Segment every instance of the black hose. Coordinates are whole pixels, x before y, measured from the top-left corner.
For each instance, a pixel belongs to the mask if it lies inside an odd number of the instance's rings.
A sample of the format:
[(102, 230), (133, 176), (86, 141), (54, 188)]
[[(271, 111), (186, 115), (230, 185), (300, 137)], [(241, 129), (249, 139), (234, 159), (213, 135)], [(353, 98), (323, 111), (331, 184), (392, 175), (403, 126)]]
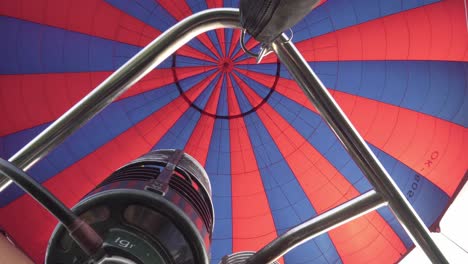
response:
[(61, 222), (67, 229), (70, 235), (87, 254), (93, 255), (101, 248), (102, 242), (102, 238), (85, 222), (78, 217), (67, 207), (44, 187), (23, 171), (4, 159), (0, 158), (0, 174), (10, 179), (28, 193), (38, 202)]
[(25, 191), (28, 193), (45, 208), (57, 218), (60, 222), (66, 226), (68, 226), (75, 222), (78, 217), (68, 208), (45, 188), (24, 172), (9, 162), (5, 160), (0, 158), (0, 174), (11, 179), (13, 181)]

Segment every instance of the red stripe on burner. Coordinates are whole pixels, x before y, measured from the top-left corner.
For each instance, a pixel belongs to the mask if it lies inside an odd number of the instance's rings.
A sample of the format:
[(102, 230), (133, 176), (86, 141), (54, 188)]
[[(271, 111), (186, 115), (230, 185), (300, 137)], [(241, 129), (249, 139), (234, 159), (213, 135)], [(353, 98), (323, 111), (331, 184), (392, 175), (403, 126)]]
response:
[(466, 48), (468, 44), (468, 37), (466, 25), (465, 9), (463, 1), (455, 0), (446, 0), (412, 9), (346, 28), (295, 44), (307, 61), (337, 61), (360, 60), (419, 60), (468, 61), (468, 53)]
[(65, 29), (103, 38), (117, 41), (133, 45), (141, 46), (145, 45), (158, 36), (161, 32), (105, 2), (104, 1), (92, 0), (75, 1), (69, 0), (17, 0), (15, 1), (2, 1), (0, 4), (0, 15), (12, 17), (41, 24)]
[[(202, 114), (193, 132), (186, 145), (184, 150), (191, 155), (204, 166), (207, 158), (215, 120), (213, 117), (203, 114)], [(204, 110), (209, 113), (216, 113), (216, 109), (218, 104), (221, 88), (222, 83), (224, 78), (224, 74), (217, 82)]]
[[(260, 118), (281, 152), (316, 211), (319, 214), (359, 195), (357, 191), (336, 168), (312, 146), (279, 114), (268, 104), (264, 104), (257, 112)], [(331, 239), (344, 262), (368, 262), (384, 256), (389, 262), (397, 261), (406, 250), (404, 245), (398, 236), (383, 218), (376, 211), (340, 227), (339, 231), (335, 230), (329, 233)], [(259, 96), (247, 89), (248, 99)]]
[[(264, 188), (246, 126), (243, 118), (234, 118), (229, 120), (231, 161), (232, 197), (233, 252), (244, 251), (256, 251), (272, 240), (277, 236), (267, 197)], [(229, 115), (236, 115), (240, 110), (232, 85), (228, 85), (228, 101)]]
[[(5, 109), (2, 110), (5, 125), (0, 127), (0, 136), (2, 136), (29, 128), (55, 120), (97, 86), (109, 76), (112, 72), (87, 72), (83, 73), (34, 74), (16, 75), (0, 75), (0, 105)], [(120, 97), (119, 96), (118, 100), (143, 93), (150, 90), (155, 89), (174, 82), (172, 69), (155, 69), (146, 76)], [(177, 69), (177, 75), (180, 80), (200, 74), (215, 67), (186, 67)]]

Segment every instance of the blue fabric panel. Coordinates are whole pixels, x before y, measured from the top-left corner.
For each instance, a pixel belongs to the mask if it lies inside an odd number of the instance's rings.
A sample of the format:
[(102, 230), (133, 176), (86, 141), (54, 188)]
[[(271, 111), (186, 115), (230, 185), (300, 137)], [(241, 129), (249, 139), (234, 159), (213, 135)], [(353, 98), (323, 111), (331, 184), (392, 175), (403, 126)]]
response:
[(310, 64), (324, 84), (328, 88), (371, 99), (416, 111), (452, 122), (467, 127), (468, 123), (468, 103), (464, 99), (468, 91), (468, 64), (463, 62), (419, 61), (349, 61), (345, 62), (316, 62)]
[(186, 92), (193, 87), (199, 83), (203, 80), (207, 78), (215, 72), (215, 70), (213, 69), (193, 76), (189, 78), (184, 79), (179, 81), (180, 86), (184, 92)]
[(222, 82), (220, 94), (219, 98), (217, 111), (217, 115), (225, 116), (229, 114), (228, 108), (227, 89), (227, 82), (225, 77)]
[[(184, 149), (184, 148), (193, 132), (201, 116), (201, 113), (193, 107), (189, 107), (187, 110), (168, 131), (161, 139), (153, 148), (154, 150), (159, 149)], [(217, 77), (211, 82), (207, 85), (207, 87), (193, 103), (203, 109), (208, 101), (209, 97), (213, 90), (216, 82), (219, 77)]]
[(232, 228), (231, 177), (229, 127), (229, 120), (223, 119), (216, 119), (210, 144), (205, 169), (210, 177), (213, 193), (213, 199), (215, 214), (215, 227), (213, 235), (211, 251), (212, 256), (211, 263), (216, 264), (220, 261), (223, 256), (232, 253)]
[[(316, 215), (316, 213), (306, 196), (303, 190), (269, 133), (256, 113), (252, 113), (244, 116), (245, 122), (261, 176), (264, 189), (268, 199), (275, 226), (279, 235), (289, 229)], [(329, 249), (323, 253), (315, 242), (311, 242), (307, 243), (287, 254), (285, 258), (288, 263), (297, 263), (305, 261), (313, 261), (319, 263), (334, 263), (340, 259), (328, 235), (324, 235), (327, 239), (320, 240), (324, 245), (321, 247)], [(242, 112), (252, 108), (244, 94), (235, 84), (234, 89), (239, 102), (246, 102), (246, 109), (242, 109)], [(305, 216), (308, 218), (302, 218), (299, 216)]]
[(4, 58), (4, 62), (0, 66), (0, 74), (19, 74), (42, 73), (77, 72), (100, 71), (109, 71), (117, 69), (122, 64), (132, 56), (138, 52), (141, 48), (130, 45), (114, 41), (43, 25), (7, 17), (0, 17), (0, 32), (6, 41), (0, 42), (0, 57)]
[(176, 65), (178, 68), (181, 67), (185, 67), (204, 66), (210, 67), (214, 66), (218, 66), (216, 65), (218, 64), (210, 61), (202, 60), (195, 58), (188, 57), (180, 55), (177, 55), (176, 60)]
[(106, 2), (128, 14), (153, 27), (161, 32), (163, 32), (172, 26), (177, 23), (177, 20), (170, 15), (167, 11), (154, 0), (141, 0), (137, 1), (121, 0), (106, 0)]
[(183, 149), (190, 137), (201, 115), (199, 111), (191, 107), (190, 107), (178, 120), (168, 132), (164, 134), (160, 141), (153, 147), (153, 150), (162, 149)]
[[(325, 123), (321, 121), (318, 115), (277, 93), (274, 93), (268, 103), (291, 124), (295, 127), (298, 132), (304, 137), (308, 139), (309, 143), (317, 149), (324, 157), (328, 159), (333, 166), (361, 193), (370, 190), (371, 186), (365, 178), (362, 173)], [(386, 154), (377, 148), (373, 148), (373, 150), (412, 204), (427, 225), (431, 225), (436, 219), (447, 205), (449, 198), (446, 194), (432, 183), (414, 171), (392, 157)], [(388, 223), (394, 227), (396, 232), (408, 248), (412, 245), (406, 234), (395, 220), (392, 214), (388, 214), (384, 212), (382, 215)], [(315, 120), (315, 126), (306, 123), (305, 120), (311, 121)], [(304, 118), (304, 122), (294, 122), (299, 118)], [(415, 193), (410, 196), (409, 190)], [(302, 111), (304, 111), (300, 115), (296, 114)], [(431, 203), (427, 203), (430, 199)], [(426, 202), (424, 205), (422, 201)]]
[(375, 147), (371, 146), (373, 151), (395, 181), (405, 196), (415, 209), (426, 225), (429, 226), (433, 224), (446, 207), (450, 199), (447, 194), (424, 177), (407, 166), (381, 150)]
[[(157, 3), (157, 1), (151, 0), (138, 1), (118, 0), (105, 0), (110, 4), (128, 14), (153, 27), (161, 32), (163, 32), (174, 25), (178, 22), (170, 13)], [(190, 45), (206, 54), (211, 54), (211, 56), (215, 55), (199, 41), (195, 39), (195, 40), (190, 41)]]
[(236, 65), (237, 68), (241, 68), (246, 70), (255, 72), (271, 75), (273, 79), (276, 74), (277, 66), (277, 64), (275, 63), (266, 63), (264, 64), (257, 64), (253, 65), (247, 64), (240, 64)]
[(393, 14), (432, 3), (439, 1), (437, 0), (398, 0), (394, 1), (380, 0), (334, 0), (326, 2), (307, 15), (306, 18), (293, 27), (294, 35), (294, 41), (298, 42), (302, 40), (321, 35), (334, 31)]

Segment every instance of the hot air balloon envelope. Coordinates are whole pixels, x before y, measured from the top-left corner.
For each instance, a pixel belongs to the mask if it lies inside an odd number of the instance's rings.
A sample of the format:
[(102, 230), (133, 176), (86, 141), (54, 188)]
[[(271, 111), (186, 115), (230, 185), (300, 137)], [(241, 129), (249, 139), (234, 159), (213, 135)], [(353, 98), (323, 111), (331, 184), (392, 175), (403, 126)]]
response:
[[(147, 152), (157, 149), (181, 149), (198, 160), (205, 169), (211, 182), (215, 219), (211, 250), (211, 263), (218, 263), (223, 256), (242, 251), (256, 251), (289, 229), (323, 212), (370, 190), (370, 184), (283, 66), (272, 53), (258, 64), (241, 50), (238, 43), (240, 30), (225, 29), (204, 33), (180, 49), (30, 169), (28, 173), (71, 207), (117, 169)], [(293, 28), (295, 44), (383, 164), (427, 226), (436, 231), (441, 218), (467, 177), (468, 121), (468, 52), (463, 0), (416, 0), (408, 1), (326, 0)], [(238, 7), (238, 1), (200, 0), (109, 0), (105, 1), (21, 0), (0, 3), (1, 58), (0, 69), (0, 156), (6, 159), (10, 157), (147, 44), (177, 22), (194, 13), (214, 7)], [(382, 208), (309, 241), (284, 256), (280, 261), (284, 263), (396, 263), (415, 246), (388, 208)], [(0, 225), (35, 262), (43, 263), (49, 237), (57, 223), (50, 215), (17, 187), (12, 185), (0, 194)], [(257, 43), (247, 39), (246, 46), (256, 52)]]

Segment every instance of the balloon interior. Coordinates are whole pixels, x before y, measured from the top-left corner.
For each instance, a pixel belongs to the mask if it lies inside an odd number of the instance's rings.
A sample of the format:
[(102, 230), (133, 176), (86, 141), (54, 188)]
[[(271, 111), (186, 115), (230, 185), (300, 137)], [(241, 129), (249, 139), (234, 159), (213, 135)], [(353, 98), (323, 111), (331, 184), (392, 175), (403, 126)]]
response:
[[(20, 0), (0, 3), (0, 32), (5, 38), (0, 49), (0, 112), (3, 118), (0, 124), (0, 157), (24, 170), (101, 234), (105, 254), (100, 263), (242, 263), (296, 227), (374, 190), (380, 192), (348, 151), (353, 148), (338, 139), (319, 109), (295, 81), (297, 77), (279, 55), (278, 50), (262, 59), (260, 64), (244, 52), (239, 42), (242, 32), (230, 23), (230, 28), (211, 30), (195, 38), (159, 61), (161, 65), (146, 69), (147, 76), (110, 100), (107, 108), (93, 117), (83, 116), (81, 121), (89, 121), (61, 143), (20, 166), (10, 159), (90, 92), (171, 28), (193, 14), (219, 7), (239, 7), (238, 1), (196, 0), (177, 1), (167, 0), (120, 0), (54, 1)], [(464, 0), (379, 1), (371, 0), (324, 0), (292, 29), (294, 44), (303, 56), (302, 62), (314, 70), (324, 89), (328, 89), (400, 190), (400, 197), (417, 212), (426, 231), (437, 231), (442, 217), (468, 178), (468, 99), (467, 35)], [(414, 242), (388, 205), (375, 210), (301, 244), (279, 259), (279, 263), (396, 263), (415, 247)], [(0, 193), (0, 229), (5, 230), (19, 248), (36, 263), (82, 263), (90, 259), (56, 220), (13, 183)], [(268, 53), (248, 37), (243, 44), (255, 54)], [(288, 46), (288, 40), (277, 45)]]

